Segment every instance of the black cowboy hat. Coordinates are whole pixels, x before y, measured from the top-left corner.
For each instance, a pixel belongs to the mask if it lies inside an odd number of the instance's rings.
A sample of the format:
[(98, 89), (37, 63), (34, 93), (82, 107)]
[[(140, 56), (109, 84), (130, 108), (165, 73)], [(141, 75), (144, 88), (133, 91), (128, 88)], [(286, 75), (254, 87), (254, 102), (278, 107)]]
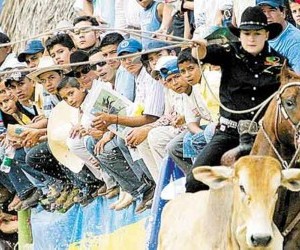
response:
[(268, 24), (266, 15), (263, 12), (259, 6), (254, 6), (256, 7), (250, 7), (246, 8), (244, 12), (242, 13), (240, 26), (238, 28), (231, 25), (228, 27), (231, 32), (236, 36), (239, 37), (240, 35), (240, 31), (243, 30), (257, 30), (264, 29), (268, 31), (269, 31), (269, 40), (274, 38), (278, 36), (282, 31), (282, 26), (278, 23), (274, 23)]

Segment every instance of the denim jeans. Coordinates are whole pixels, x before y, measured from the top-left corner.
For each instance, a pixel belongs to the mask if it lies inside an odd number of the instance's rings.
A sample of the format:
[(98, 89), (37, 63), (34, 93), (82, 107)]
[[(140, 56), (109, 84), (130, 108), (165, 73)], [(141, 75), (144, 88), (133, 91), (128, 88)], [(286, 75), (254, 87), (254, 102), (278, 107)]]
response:
[[(116, 137), (109, 142), (105, 144), (103, 152), (96, 156), (100, 163), (101, 168), (105, 171), (117, 181), (123, 190), (131, 194), (135, 199), (141, 194), (145, 192), (149, 187), (147, 184), (139, 180), (133, 171), (129, 166), (121, 151), (117, 145), (117, 141)], [(90, 152), (94, 154), (94, 152)]]
[(101, 181), (97, 180), (91, 172), (85, 166), (79, 173), (75, 173), (60, 164), (52, 154), (48, 146), (48, 142), (44, 142), (39, 144), (33, 148), (27, 153), (26, 160), (27, 164), (31, 167), (42, 173), (71, 184), (80, 189), (92, 184), (95, 185), (100, 185)]
[(85, 189), (83, 188), (94, 186), (92, 187), (97, 187), (103, 185), (102, 181), (98, 180), (90, 171), (86, 166), (83, 166), (82, 170), (78, 173), (75, 173), (70, 170), (66, 168), (64, 170), (66, 175), (71, 182), (73, 186), (80, 189)]
[(186, 136), (187, 131), (183, 131), (185, 132), (180, 133), (169, 142), (166, 147), (167, 149), (168, 154), (180, 169), (182, 169), (185, 174), (187, 174), (191, 168), (192, 166), (192, 160), (189, 158), (183, 158), (183, 141), (185, 134)]
[(154, 182), (153, 178), (143, 160), (141, 159), (134, 161), (133, 160), (127, 146), (125, 145), (125, 141), (121, 138), (119, 137), (118, 136), (116, 141), (118, 146), (127, 162), (131, 168), (134, 173), (135, 173), (139, 180), (143, 180), (143, 179), (145, 176), (150, 180)]
[(239, 135), (237, 130), (228, 128), (226, 131), (217, 130), (211, 140), (203, 149), (197, 157), (194, 163), (187, 176), (187, 180), (186, 187), (187, 192), (196, 192), (202, 190), (209, 189), (206, 185), (201, 182), (196, 180), (193, 175), (192, 171), (194, 167), (201, 166), (219, 166), (222, 155), (229, 150), (239, 145)]
[(48, 142), (43, 142), (30, 149), (27, 153), (26, 158), (26, 163), (32, 168), (38, 171), (39, 172), (63, 181), (68, 182), (68, 179), (63, 169), (64, 168), (55, 158), (52, 154), (48, 146)]

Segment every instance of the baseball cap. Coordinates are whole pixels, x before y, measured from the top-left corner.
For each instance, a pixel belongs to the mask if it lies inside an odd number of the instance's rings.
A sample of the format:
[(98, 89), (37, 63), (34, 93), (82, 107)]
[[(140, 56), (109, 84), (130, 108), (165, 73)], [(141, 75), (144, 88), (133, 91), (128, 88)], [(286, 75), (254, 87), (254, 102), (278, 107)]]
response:
[(283, 7), (284, 5), (284, 1), (282, 0), (257, 0), (256, 3), (256, 5), (262, 6), (260, 5), (268, 5), (274, 8), (279, 8), (281, 6)]
[(117, 50), (117, 54), (119, 57), (122, 53), (126, 52), (130, 53), (134, 53), (142, 51), (142, 44), (138, 41), (134, 39), (130, 38), (130, 39), (123, 40), (118, 46)]
[(21, 62), (25, 62), (26, 59), (26, 55), (32, 55), (41, 52), (45, 51), (44, 50), (44, 48), (42, 44), (41, 40), (29, 40), (26, 45), (25, 50), (18, 55), (18, 60)]
[(155, 69), (151, 72), (151, 76), (155, 79), (157, 79), (158, 76), (161, 76), (160, 71), (160, 70), (163, 66), (164, 65), (169, 61), (173, 60), (171, 59), (176, 59), (177, 61), (177, 57), (175, 56), (161, 56), (163, 57), (159, 58), (155, 66)]

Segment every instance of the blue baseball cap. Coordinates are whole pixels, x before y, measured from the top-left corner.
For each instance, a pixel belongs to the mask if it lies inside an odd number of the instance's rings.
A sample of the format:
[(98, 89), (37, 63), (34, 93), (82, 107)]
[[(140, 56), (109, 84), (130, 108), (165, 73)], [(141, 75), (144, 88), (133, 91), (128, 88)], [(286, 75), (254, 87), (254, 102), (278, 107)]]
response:
[(25, 62), (26, 58), (26, 55), (32, 55), (41, 52), (45, 51), (44, 50), (44, 46), (42, 44), (41, 40), (29, 40), (26, 45), (25, 50), (18, 55), (18, 60), (21, 62)]
[(264, 5), (268, 5), (274, 8), (284, 7), (284, 0), (256, 0), (256, 5), (260, 6)]
[(170, 45), (169, 43), (162, 41), (157, 41), (155, 40), (150, 42), (143, 48), (147, 51), (148, 50), (160, 48), (165, 47)]
[(178, 59), (177, 57), (175, 58), (170, 58), (170, 60), (166, 60), (165, 62), (160, 65), (159, 73), (161, 77), (165, 80), (166, 80), (169, 75), (180, 73), (178, 66)]
[(123, 40), (118, 46), (117, 51), (117, 55), (119, 56), (123, 53), (125, 52), (130, 53), (134, 53), (142, 51), (142, 44), (137, 40), (131, 38), (129, 39)]

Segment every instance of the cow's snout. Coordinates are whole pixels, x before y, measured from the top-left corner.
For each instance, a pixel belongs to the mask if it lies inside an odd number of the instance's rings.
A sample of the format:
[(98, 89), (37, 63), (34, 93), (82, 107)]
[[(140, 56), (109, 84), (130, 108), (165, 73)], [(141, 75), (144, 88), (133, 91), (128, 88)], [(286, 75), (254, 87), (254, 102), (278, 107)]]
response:
[(269, 235), (262, 235), (258, 234), (256, 235), (252, 235), (251, 238), (251, 243), (252, 243), (254, 247), (264, 247), (268, 246), (271, 241), (272, 237)]

